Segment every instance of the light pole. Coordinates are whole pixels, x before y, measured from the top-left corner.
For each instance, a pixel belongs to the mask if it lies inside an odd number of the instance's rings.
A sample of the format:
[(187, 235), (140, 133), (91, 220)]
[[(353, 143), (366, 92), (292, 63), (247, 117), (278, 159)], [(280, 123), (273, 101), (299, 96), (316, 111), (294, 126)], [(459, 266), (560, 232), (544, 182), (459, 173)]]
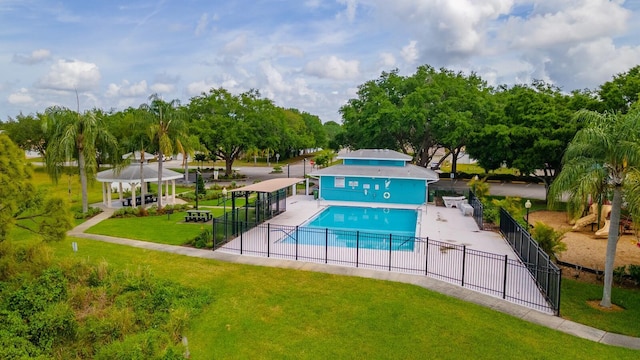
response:
[(196, 210), (198, 210), (198, 201), (199, 195), (198, 197), (199, 191), (199, 181), (198, 181), (200, 173), (200, 167), (198, 167), (196, 171), (196, 181), (195, 194), (196, 206)]
[(531, 200), (527, 200), (524, 205), (525, 205), (526, 211), (526, 216), (527, 230), (528, 232), (529, 224), (529, 211), (532, 205), (530, 201)]
[(223, 202), (224, 220), (224, 237), (226, 240), (227, 232), (227, 225), (226, 206), (226, 199), (228, 191), (227, 190), (225, 186), (222, 190), (222, 194), (224, 203)]

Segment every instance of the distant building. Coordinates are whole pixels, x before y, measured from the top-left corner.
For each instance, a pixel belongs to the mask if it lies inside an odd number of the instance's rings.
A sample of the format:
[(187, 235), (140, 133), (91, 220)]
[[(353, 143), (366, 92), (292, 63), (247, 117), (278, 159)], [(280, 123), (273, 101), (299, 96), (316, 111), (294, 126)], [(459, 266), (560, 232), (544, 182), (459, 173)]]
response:
[(409, 164), (411, 157), (393, 150), (383, 149), (362, 149), (339, 154), (338, 159), (343, 159), (343, 164), (320, 169), (309, 175), (319, 179), (318, 196), (324, 200), (421, 205), (427, 202), (428, 185), (439, 180), (438, 174), (432, 170)]

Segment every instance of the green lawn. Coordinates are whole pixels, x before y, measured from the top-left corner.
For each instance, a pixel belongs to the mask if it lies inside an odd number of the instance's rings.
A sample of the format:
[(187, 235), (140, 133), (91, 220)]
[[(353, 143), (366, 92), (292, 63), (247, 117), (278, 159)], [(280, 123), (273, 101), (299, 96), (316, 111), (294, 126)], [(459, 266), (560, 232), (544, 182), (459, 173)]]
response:
[[(608, 346), (581, 339), (527, 322), (475, 305), (408, 284), (287, 269), (250, 266), (188, 257), (81, 239), (70, 239), (54, 245), (56, 258), (79, 257), (95, 262), (105, 259), (111, 264), (120, 268), (148, 267), (157, 276), (200, 289), (207, 289), (214, 294), (214, 301), (190, 324), (187, 333), (192, 358), (316, 359), (321, 358), (350, 359), (372, 358), (381, 359), (467, 358), (490, 359), (496, 358), (553, 359), (599, 358), (636, 359), (640, 352)], [(79, 243), (79, 253), (73, 253), (69, 244), (71, 240)]]
[[(113, 236), (173, 245), (182, 245), (188, 240), (193, 238), (202, 232), (206, 228), (211, 228), (212, 224), (196, 223), (185, 223), (184, 218), (187, 212), (177, 212), (170, 215), (140, 217), (120, 218), (112, 218), (104, 220), (88, 229), (87, 233)], [(222, 216), (224, 210), (220, 209), (209, 209), (215, 217)]]

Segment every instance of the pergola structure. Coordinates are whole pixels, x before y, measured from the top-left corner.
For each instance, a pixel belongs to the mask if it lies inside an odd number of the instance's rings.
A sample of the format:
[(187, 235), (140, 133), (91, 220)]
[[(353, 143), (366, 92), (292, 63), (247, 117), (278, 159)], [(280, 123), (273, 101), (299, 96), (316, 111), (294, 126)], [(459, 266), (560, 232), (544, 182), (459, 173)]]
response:
[[(96, 179), (102, 183), (102, 188), (103, 202), (108, 208), (112, 208), (112, 195), (114, 182), (118, 184), (119, 201), (123, 201), (123, 183), (129, 184), (131, 188), (131, 198), (135, 200), (136, 196), (135, 190), (137, 185), (146, 186), (147, 183), (153, 183), (158, 181), (158, 176), (157, 165), (142, 164), (142, 174), (140, 164), (133, 163), (126, 168), (119, 171), (115, 169), (106, 170), (98, 173)], [(163, 169), (162, 174), (162, 180), (165, 187), (163, 202), (167, 204), (175, 204), (175, 180), (183, 178), (183, 174), (167, 169)], [(171, 183), (171, 192), (169, 192), (169, 183)], [(136, 205), (134, 200), (132, 206)]]
[(232, 224), (242, 220), (236, 218), (236, 199), (245, 197), (245, 222), (249, 222), (249, 195), (253, 192), (257, 193), (258, 198), (255, 203), (255, 222), (259, 223), (274, 216), (286, 211), (286, 188), (291, 186), (291, 194), (296, 195), (296, 184), (309, 181), (308, 179), (300, 178), (276, 178), (230, 190), (232, 198)]

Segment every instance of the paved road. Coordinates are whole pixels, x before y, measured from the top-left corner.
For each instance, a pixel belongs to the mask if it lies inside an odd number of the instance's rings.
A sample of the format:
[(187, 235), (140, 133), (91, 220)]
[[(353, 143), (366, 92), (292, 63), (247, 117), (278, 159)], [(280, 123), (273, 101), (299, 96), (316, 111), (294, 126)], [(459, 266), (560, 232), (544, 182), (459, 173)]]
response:
[[(272, 173), (273, 167), (277, 165), (276, 163), (271, 163), (272, 167), (260, 166), (244, 166), (236, 167), (241, 174), (246, 175), (246, 178), (240, 181), (234, 181), (238, 184), (251, 184), (255, 182), (273, 178), (294, 177), (298, 177), (302, 178), (304, 174), (308, 174), (314, 170), (309, 163), (298, 162), (289, 165), (281, 164), (283, 173)], [(503, 183), (490, 183), (490, 195), (509, 196), (516, 196), (525, 199), (545, 199), (545, 185), (537, 184)], [(439, 182), (430, 185), (430, 189), (441, 189), (446, 190), (451, 189), (461, 191), (468, 189), (467, 182), (462, 180), (441, 179)], [(175, 168), (180, 166), (180, 161), (168, 161), (168, 166)], [(191, 174), (190, 180), (193, 181), (195, 175)], [(189, 168), (195, 168), (194, 165)]]

